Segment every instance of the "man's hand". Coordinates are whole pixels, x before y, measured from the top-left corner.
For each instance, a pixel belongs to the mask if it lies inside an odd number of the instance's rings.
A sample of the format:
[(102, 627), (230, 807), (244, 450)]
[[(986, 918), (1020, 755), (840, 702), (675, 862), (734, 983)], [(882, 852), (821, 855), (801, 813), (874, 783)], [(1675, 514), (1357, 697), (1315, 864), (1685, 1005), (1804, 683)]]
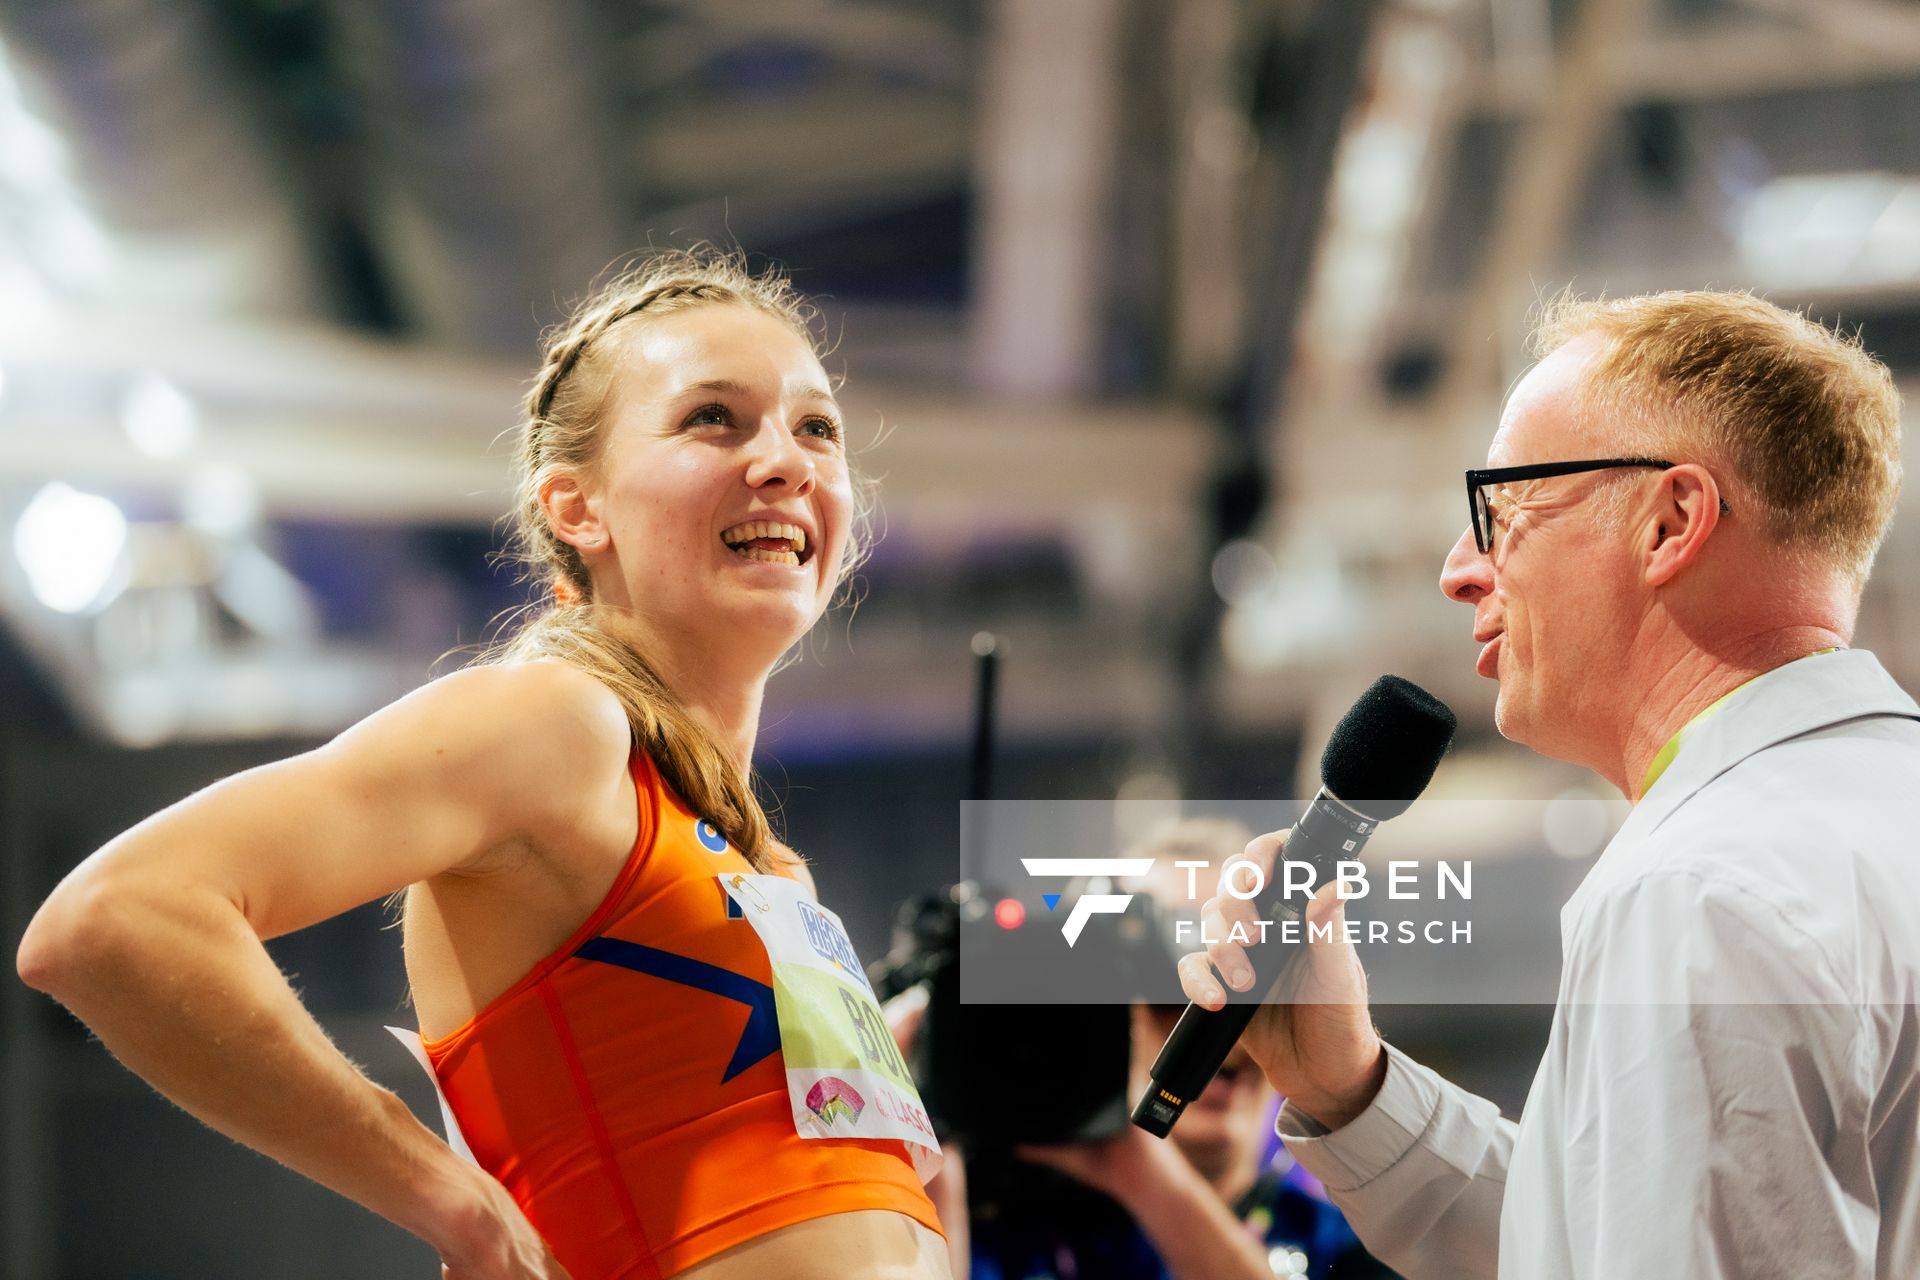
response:
[[(1292, 964), (1273, 997), (1260, 1008), (1241, 1040), (1273, 1085), (1299, 1109), (1331, 1130), (1342, 1126), (1367, 1108), (1385, 1076), (1386, 1051), (1369, 1015), (1366, 977), (1355, 953), (1344, 937), (1344, 910), (1331, 881), (1321, 887), (1307, 907), (1305, 953)], [(1246, 947), (1228, 940), (1236, 923), (1257, 947), (1260, 934), (1256, 905), (1222, 892), (1203, 904), (1203, 935), (1214, 940), (1205, 951), (1182, 956), (1178, 969), (1187, 998), (1210, 1010), (1226, 1004), (1220, 977), (1237, 991), (1247, 991), (1255, 980)], [(1288, 837), (1285, 831), (1261, 836), (1249, 844), (1244, 857), (1269, 874)], [(1314, 927), (1331, 928), (1331, 937), (1314, 938)]]

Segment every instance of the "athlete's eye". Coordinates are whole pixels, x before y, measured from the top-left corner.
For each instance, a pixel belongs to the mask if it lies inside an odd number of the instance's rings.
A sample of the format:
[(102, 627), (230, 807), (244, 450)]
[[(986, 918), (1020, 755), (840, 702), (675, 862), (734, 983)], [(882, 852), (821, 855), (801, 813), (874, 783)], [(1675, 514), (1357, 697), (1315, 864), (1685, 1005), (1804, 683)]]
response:
[(815, 416), (807, 419), (802, 425), (802, 431), (824, 440), (837, 443), (842, 439), (843, 429), (836, 420), (823, 416)]
[(731, 425), (733, 419), (730, 411), (724, 404), (712, 403), (696, 409), (686, 418), (686, 425)]

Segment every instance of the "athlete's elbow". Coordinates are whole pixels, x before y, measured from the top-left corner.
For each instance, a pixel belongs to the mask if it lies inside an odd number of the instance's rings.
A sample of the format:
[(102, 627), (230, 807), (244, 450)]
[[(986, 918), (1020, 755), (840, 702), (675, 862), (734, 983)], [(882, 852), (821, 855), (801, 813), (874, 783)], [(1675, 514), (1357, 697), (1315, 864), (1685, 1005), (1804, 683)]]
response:
[(32, 917), (16, 952), (16, 970), (27, 985), (70, 1004), (69, 996), (105, 979), (137, 940), (144, 904), (136, 890), (110, 876), (94, 873), (82, 868), (61, 883)]

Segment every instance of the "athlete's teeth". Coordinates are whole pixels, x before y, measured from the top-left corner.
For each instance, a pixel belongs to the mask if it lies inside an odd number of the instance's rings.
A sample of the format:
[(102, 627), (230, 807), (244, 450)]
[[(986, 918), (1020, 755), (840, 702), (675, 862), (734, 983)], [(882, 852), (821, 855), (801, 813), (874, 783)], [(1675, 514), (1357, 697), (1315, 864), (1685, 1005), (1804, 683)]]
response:
[(791, 551), (778, 551), (753, 547), (742, 544), (732, 548), (738, 554), (746, 558), (773, 563), (797, 565), (801, 562), (799, 556)]
[(782, 538), (791, 544), (790, 552), (779, 552), (769, 553), (774, 555), (801, 554), (806, 550), (807, 542), (805, 531), (797, 525), (779, 522), (751, 521), (734, 527), (723, 532), (723, 543), (737, 550), (751, 550), (743, 545), (760, 538)]

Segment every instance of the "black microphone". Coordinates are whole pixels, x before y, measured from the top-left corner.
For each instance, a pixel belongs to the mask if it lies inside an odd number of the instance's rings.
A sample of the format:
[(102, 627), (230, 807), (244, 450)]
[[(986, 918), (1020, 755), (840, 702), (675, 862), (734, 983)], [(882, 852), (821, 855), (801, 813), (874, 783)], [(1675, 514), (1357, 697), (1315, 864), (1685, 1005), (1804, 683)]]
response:
[[(1430, 782), (1458, 727), (1456, 717), (1444, 703), (1400, 676), (1384, 675), (1368, 689), (1336, 726), (1321, 760), (1322, 788), (1291, 831), (1281, 857), (1287, 861), (1312, 863), (1316, 888), (1333, 874), (1336, 862), (1354, 859), (1381, 822), (1403, 813)], [(1166, 1137), (1191, 1100), (1204, 1090), (1300, 948), (1265, 945), (1247, 950), (1256, 977), (1246, 999), (1214, 1011), (1189, 1003), (1151, 1068), (1151, 1083), (1131, 1114), (1133, 1123), (1157, 1137)], [(1283, 867), (1276, 866), (1258, 906), (1263, 920), (1299, 920), (1304, 912), (1283, 894)]]

